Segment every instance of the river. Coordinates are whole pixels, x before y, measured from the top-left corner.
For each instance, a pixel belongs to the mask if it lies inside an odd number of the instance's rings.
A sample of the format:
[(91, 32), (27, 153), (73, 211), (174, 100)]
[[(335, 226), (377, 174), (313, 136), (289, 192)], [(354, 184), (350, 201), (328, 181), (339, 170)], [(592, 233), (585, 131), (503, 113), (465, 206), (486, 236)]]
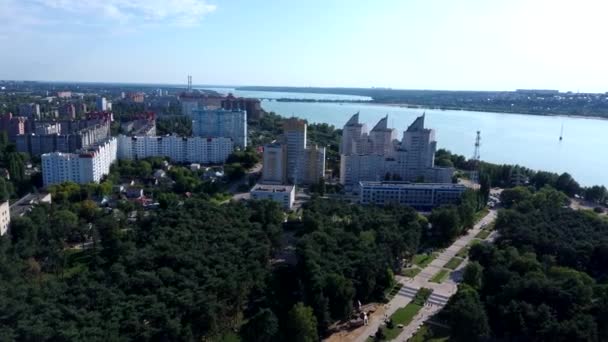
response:
[[(453, 152), (469, 157), (473, 156), (476, 131), (481, 131), (481, 143), (480, 154), (482, 160), (494, 163), (518, 164), (533, 169), (550, 171), (559, 173), (568, 172), (582, 185), (587, 186), (598, 184), (608, 186), (608, 120), (599, 119), (557, 116), (543, 116), (467, 111), (416, 109), (385, 105), (360, 103), (286, 102), (262, 101), (263, 110), (272, 111), (284, 116), (296, 116), (317, 123), (326, 123), (342, 128), (353, 113), (360, 112), (360, 121), (367, 124), (368, 130), (381, 118), (388, 114), (390, 126), (397, 129), (399, 138), (410, 123), (418, 116), (426, 113), (426, 127), (435, 129), (439, 148), (445, 148)], [(232, 93), (236, 96), (267, 98), (293, 98), (347, 100), (370, 100), (364, 97), (343, 95), (247, 91), (240, 91), (228, 88), (212, 88), (221, 93)], [(563, 124), (564, 130), (563, 141), (559, 141), (560, 131)]]

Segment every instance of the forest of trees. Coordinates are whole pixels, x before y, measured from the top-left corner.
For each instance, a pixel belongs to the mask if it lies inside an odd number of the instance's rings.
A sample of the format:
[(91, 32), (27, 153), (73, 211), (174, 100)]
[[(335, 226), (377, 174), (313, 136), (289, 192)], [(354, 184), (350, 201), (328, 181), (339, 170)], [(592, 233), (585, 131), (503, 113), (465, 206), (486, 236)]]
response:
[(458, 341), (481, 341), (489, 339), (528, 341), (602, 341), (608, 339), (608, 268), (608, 220), (590, 211), (575, 211), (564, 206), (569, 201), (563, 193), (548, 187), (537, 190), (521, 187), (504, 191), (502, 197), (507, 208), (500, 211), (495, 227), (500, 235), (495, 244), (480, 244), (472, 247), (470, 253), (471, 262), (466, 268), (464, 274), (464, 284), (460, 286), (458, 294), (452, 298), (441, 316), (450, 323), (452, 338)]
[(180, 200), (155, 211), (140, 211), (135, 222), (128, 220), (125, 211), (100, 209), (91, 198), (98, 189), (87, 190), (76, 185), (65, 184), (52, 189), (59, 197), (54, 203), (37, 205), (28, 216), (15, 219), (11, 234), (0, 239), (0, 340), (199, 340), (203, 337), (218, 341), (225, 332), (238, 331), (243, 341), (280, 341), (298, 334), (302, 341), (317, 341), (334, 321), (350, 317), (353, 303), (382, 300), (386, 289), (393, 285), (393, 275), (419, 248), (427, 220), (412, 209), (401, 207), (371, 208), (314, 197), (306, 206), (302, 220), (289, 223), (287, 228), (295, 248), (295, 263), (273, 263), (272, 256), (281, 248), (284, 214), (276, 202), (259, 202), (215, 204), (202, 194)]
[[(15, 220), (11, 238), (4, 236), (0, 239), (0, 313), (0, 340), (199, 340), (203, 336), (214, 336), (238, 325), (240, 314), (251, 292), (262, 285), (269, 274), (269, 260), (271, 252), (277, 245), (283, 214), (278, 205), (268, 202), (263, 203), (214, 205), (202, 199), (185, 199), (182, 205), (149, 213), (133, 224), (100, 210), (86, 201), (36, 206), (29, 216)], [(93, 246), (86, 250), (65, 248), (72, 234), (87, 234), (93, 238)]]

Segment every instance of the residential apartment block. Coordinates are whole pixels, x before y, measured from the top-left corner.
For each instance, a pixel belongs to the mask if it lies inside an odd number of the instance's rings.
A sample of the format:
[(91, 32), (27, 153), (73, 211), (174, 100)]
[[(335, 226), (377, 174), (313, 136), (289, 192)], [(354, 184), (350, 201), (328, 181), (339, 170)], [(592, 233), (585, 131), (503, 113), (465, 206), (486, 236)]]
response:
[(0, 130), (6, 132), (10, 141), (15, 141), (15, 137), (21, 134), (24, 134), (26, 129), (26, 121), (27, 121), (26, 117), (15, 117), (12, 113), (8, 113), (0, 116)]
[(44, 186), (70, 181), (81, 184), (92, 182), (99, 182), (103, 176), (109, 174), (110, 166), (117, 158), (117, 138), (110, 138), (105, 141), (81, 150), (76, 153), (64, 153), (60, 152), (46, 153), (42, 155), (42, 170)]
[(193, 121), (192, 123), (193, 135), (207, 138), (224, 137), (232, 139), (236, 147), (243, 148), (247, 147), (247, 111), (241, 110), (209, 109), (205, 108), (193, 110), (191, 115)]
[(280, 143), (266, 144), (264, 148), (262, 179), (264, 183), (280, 184), (284, 183), (295, 184), (316, 184), (324, 176), (325, 170), (325, 162), (326, 148), (307, 144), (307, 125), (305, 121), (298, 119), (292, 118), (284, 121), (283, 128), (283, 135)]
[(166, 157), (176, 162), (189, 163), (218, 164), (224, 162), (233, 151), (233, 143), (231, 139), (222, 137), (214, 138), (169, 136), (130, 136), (120, 135), (118, 138), (118, 159), (128, 159), (132, 160), (150, 157)]
[(424, 115), (417, 118), (403, 133), (401, 140), (397, 139), (395, 130), (387, 127), (388, 117), (381, 119), (368, 134), (365, 125), (359, 123), (359, 116), (357, 112), (344, 126), (340, 150), (341, 156), (340, 183), (351, 189), (356, 187), (360, 181), (372, 181), (393, 180), (415, 182), (430, 182), (439, 183), (450, 182), (454, 171), (453, 168), (440, 168), (434, 166), (434, 157), (437, 145), (434, 130), (424, 128)]
[(286, 182), (286, 157), (287, 155), (285, 145), (277, 143), (269, 144), (264, 146), (263, 155), (263, 160), (262, 179), (264, 183), (273, 184), (282, 184)]
[(35, 133), (17, 135), (15, 138), (17, 150), (34, 156), (54, 152), (71, 152), (91, 146), (103, 141), (110, 136), (110, 120), (82, 120), (79, 122), (73, 121), (61, 122), (63, 121), (49, 123), (39, 122), (35, 123)]

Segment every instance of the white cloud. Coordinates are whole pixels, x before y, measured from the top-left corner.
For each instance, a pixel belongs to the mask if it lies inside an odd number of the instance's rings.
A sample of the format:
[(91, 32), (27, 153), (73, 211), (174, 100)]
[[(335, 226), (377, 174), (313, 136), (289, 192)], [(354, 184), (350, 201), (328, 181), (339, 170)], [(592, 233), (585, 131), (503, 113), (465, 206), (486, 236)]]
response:
[(141, 23), (160, 23), (191, 26), (199, 23), (205, 15), (215, 11), (216, 6), (207, 2), (207, 0), (35, 0), (40, 5), (52, 9), (68, 12), (77, 13), (81, 13), (85, 15), (118, 21), (124, 23), (134, 24)]

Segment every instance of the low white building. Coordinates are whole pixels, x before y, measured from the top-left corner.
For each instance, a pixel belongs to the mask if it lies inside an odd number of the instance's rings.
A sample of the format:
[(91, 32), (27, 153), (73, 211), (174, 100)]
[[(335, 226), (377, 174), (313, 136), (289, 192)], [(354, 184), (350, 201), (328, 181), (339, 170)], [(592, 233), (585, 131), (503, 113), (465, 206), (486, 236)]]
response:
[(103, 176), (109, 174), (111, 164), (117, 159), (117, 138), (110, 138), (105, 141), (74, 153), (63, 153), (59, 152), (47, 153), (42, 155), (42, 169), (44, 186), (70, 181), (81, 184), (93, 182), (99, 182)]
[(250, 190), (251, 199), (257, 200), (261, 200), (268, 199), (276, 202), (282, 205), (284, 209), (292, 209), (295, 199), (295, 186), (291, 185), (277, 185), (261, 184), (257, 184)]
[(392, 204), (397, 204), (410, 206), (417, 209), (424, 210), (428, 210), (440, 205), (449, 204), (456, 204), (466, 190), (465, 186), (460, 184), (442, 183), (419, 183), (397, 182), (375, 182), (363, 181), (359, 183), (360, 191), (360, 204), (367, 204), (383, 205)]
[(9, 203), (10, 202), (6, 201), (0, 204), (0, 235), (4, 235), (8, 231), (10, 222), (10, 208)]
[(118, 135), (118, 159), (128, 159), (133, 160), (151, 157), (166, 157), (176, 162), (189, 163), (216, 164), (223, 163), (233, 151), (233, 143), (230, 138), (220, 137), (214, 138), (192, 137), (180, 137), (175, 135), (165, 136), (132, 136)]

